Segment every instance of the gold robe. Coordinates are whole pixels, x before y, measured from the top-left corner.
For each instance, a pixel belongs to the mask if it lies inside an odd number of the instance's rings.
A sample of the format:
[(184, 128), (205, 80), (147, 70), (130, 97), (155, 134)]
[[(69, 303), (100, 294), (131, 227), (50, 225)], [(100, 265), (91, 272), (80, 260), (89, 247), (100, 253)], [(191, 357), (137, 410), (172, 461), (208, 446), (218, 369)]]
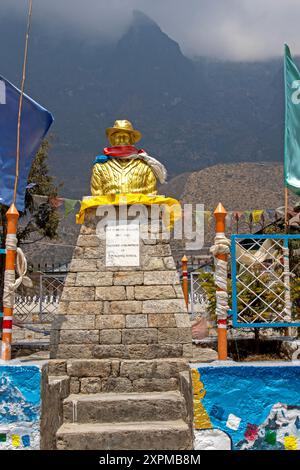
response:
[(154, 173), (150, 166), (141, 159), (129, 159), (113, 158), (104, 163), (96, 163), (93, 168), (91, 183), (91, 194), (94, 196), (99, 196), (119, 193), (123, 194), (134, 193), (140, 193), (150, 195), (154, 195), (157, 193), (156, 184), (156, 178)]

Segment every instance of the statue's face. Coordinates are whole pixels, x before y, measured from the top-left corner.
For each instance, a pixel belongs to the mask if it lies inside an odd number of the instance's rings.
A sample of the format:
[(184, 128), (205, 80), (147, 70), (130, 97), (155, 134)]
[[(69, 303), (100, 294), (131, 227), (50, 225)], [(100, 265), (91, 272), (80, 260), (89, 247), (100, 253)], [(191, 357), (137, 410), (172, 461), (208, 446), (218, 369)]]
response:
[(113, 146), (124, 145), (130, 145), (131, 143), (131, 137), (129, 133), (123, 131), (119, 131), (117, 132), (116, 132), (110, 136), (110, 141)]

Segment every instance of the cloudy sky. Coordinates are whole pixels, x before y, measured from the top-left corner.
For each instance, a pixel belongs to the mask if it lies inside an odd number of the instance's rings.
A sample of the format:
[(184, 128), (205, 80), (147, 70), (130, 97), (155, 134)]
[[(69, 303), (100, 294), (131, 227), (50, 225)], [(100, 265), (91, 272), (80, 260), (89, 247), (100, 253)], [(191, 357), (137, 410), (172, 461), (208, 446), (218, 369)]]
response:
[[(83, 36), (89, 36), (101, 33), (112, 39), (122, 36), (131, 21), (133, 9), (137, 9), (145, 13), (155, 20), (165, 32), (179, 43), (184, 53), (191, 56), (196, 55), (208, 56), (216, 58), (235, 60), (261, 60), (282, 55), (284, 41), (289, 44), (294, 54), (300, 54), (300, 0), (83, 0), (33, 0), (34, 7), (33, 16), (34, 21), (42, 21), (45, 27), (54, 25), (59, 22), (63, 22)], [(0, 0), (0, 15), (5, 13), (26, 15), (27, 0)]]

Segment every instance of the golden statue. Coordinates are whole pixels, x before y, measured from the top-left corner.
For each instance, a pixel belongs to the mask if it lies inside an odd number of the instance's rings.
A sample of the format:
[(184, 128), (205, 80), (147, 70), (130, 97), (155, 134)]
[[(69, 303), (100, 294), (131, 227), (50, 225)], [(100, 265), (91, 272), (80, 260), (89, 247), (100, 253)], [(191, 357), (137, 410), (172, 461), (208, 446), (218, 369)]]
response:
[(166, 179), (166, 169), (162, 164), (142, 150), (137, 149), (134, 144), (140, 140), (142, 136), (140, 132), (134, 129), (131, 123), (127, 120), (116, 120), (113, 127), (106, 129), (106, 134), (111, 145), (111, 147), (104, 148), (103, 154), (96, 157), (94, 163), (91, 181), (91, 194), (94, 196), (102, 196), (114, 194), (123, 194), (136, 193), (145, 194), (151, 196), (157, 194), (157, 179), (163, 184)]

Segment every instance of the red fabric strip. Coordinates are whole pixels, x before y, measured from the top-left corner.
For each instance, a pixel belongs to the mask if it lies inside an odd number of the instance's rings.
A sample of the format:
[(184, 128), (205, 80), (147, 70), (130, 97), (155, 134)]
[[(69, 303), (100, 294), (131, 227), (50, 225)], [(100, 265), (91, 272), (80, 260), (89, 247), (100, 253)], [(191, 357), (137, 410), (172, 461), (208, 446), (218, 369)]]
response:
[(132, 146), (116, 146), (112, 147), (105, 147), (103, 151), (105, 155), (108, 155), (114, 157), (127, 157), (133, 154), (137, 154), (139, 151), (136, 147)]

